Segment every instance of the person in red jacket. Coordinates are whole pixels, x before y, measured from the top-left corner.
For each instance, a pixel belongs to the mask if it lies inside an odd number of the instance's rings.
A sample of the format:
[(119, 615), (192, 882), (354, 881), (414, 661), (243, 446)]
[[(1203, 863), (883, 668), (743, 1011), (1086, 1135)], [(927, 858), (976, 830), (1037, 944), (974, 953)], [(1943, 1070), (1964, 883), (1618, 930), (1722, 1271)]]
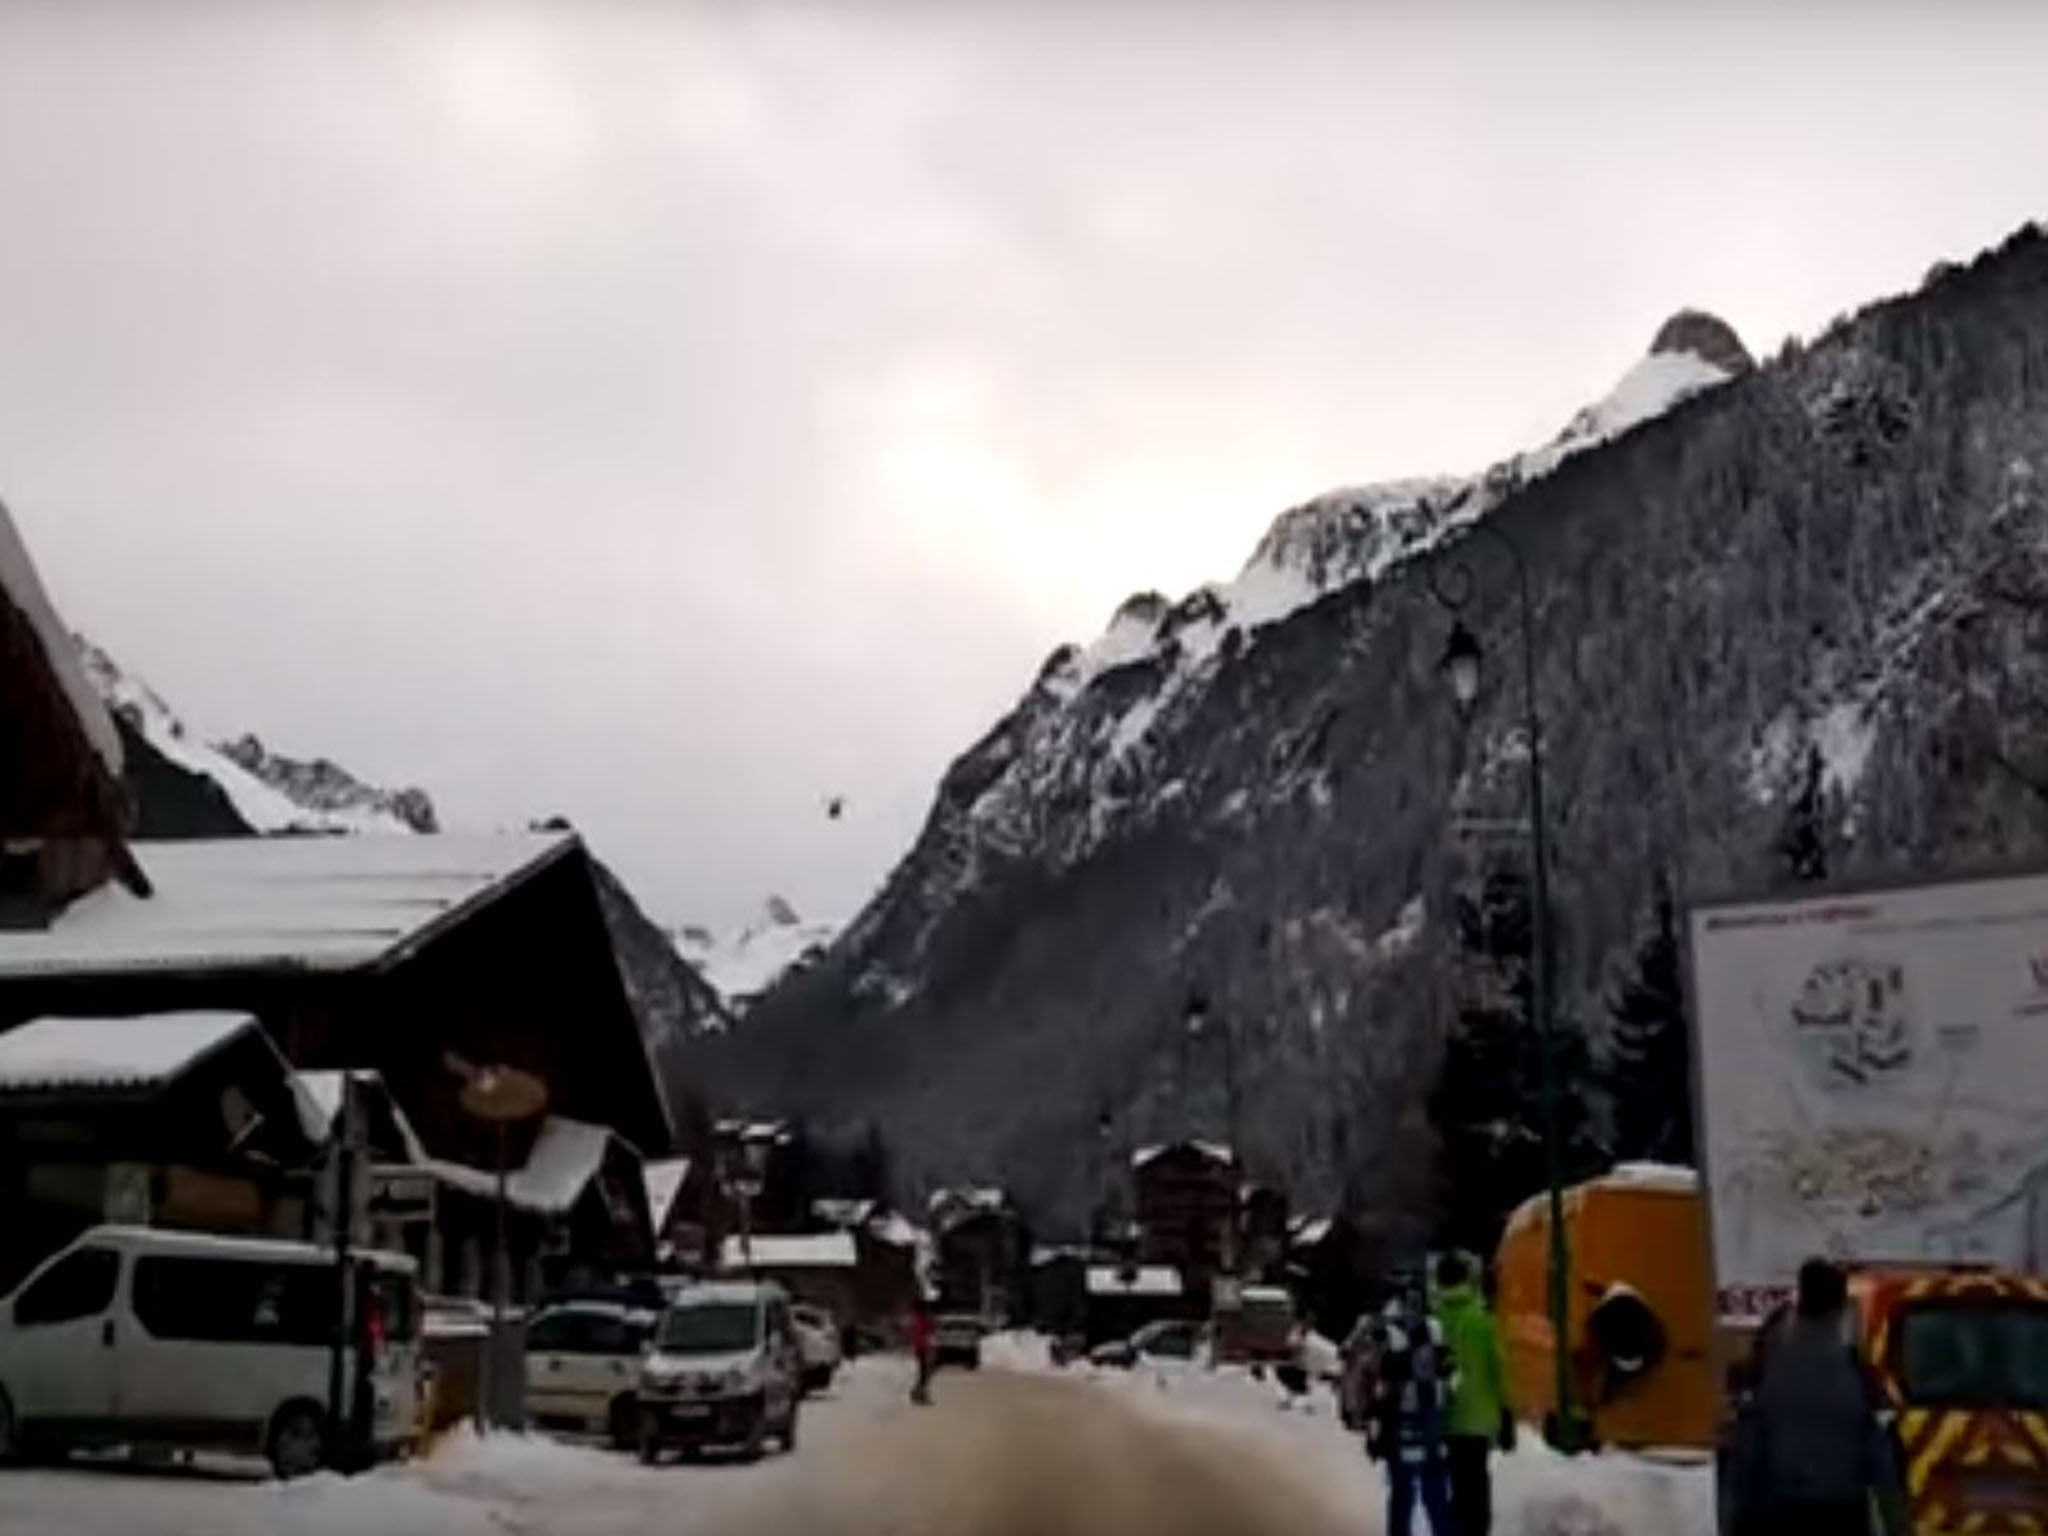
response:
[(914, 1403), (925, 1404), (930, 1402), (930, 1384), (934, 1369), (936, 1353), (936, 1323), (929, 1301), (920, 1298), (914, 1306), (910, 1322), (909, 1339), (916, 1367), (916, 1379), (910, 1396)]

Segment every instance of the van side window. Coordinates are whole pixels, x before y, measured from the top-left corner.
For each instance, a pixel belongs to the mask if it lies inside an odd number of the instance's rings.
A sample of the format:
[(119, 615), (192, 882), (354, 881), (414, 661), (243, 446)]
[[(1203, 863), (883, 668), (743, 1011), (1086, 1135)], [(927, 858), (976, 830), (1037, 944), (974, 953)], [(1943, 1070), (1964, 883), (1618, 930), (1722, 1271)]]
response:
[(105, 1311), (112, 1303), (119, 1275), (120, 1255), (111, 1249), (85, 1248), (65, 1257), (27, 1288), (15, 1305), (15, 1323), (20, 1327), (46, 1325), (95, 1316)]
[(330, 1342), (336, 1310), (337, 1279), (328, 1267), (164, 1255), (142, 1257), (136, 1262), (131, 1303), (137, 1319), (154, 1338), (215, 1342), (251, 1342), (320, 1347)]

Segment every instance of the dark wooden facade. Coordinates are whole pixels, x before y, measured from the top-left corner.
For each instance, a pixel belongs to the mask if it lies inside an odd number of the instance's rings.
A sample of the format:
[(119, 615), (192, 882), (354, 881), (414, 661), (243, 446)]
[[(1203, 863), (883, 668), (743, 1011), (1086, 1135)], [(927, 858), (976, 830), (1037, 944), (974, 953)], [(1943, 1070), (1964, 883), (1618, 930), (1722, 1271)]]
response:
[[(516, 1066), (539, 1076), (549, 1089), (549, 1111), (615, 1128), (646, 1155), (666, 1153), (672, 1139), (667, 1110), (605, 927), (587, 854), (572, 837), (542, 860), (414, 945), (400, 946), (371, 965), (338, 973), (281, 967), (33, 973), (0, 978), (0, 1030), (32, 1017), (153, 1013), (180, 1009), (231, 1008), (253, 1012), (292, 1064), (309, 1069), (370, 1068), (380, 1074), (432, 1155), (482, 1168), (495, 1166), (495, 1136), (461, 1111), (452, 1059)], [(508, 1150), (514, 1166), (522, 1163), (539, 1126), (515, 1127)]]
[(1195, 1142), (1178, 1142), (1140, 1154), (1134, 1161), (1133, 1174), (1140, 1235), (1139, 1256), (1143, 1263), (1170, 1265), (1180, 1270), (1193, 1289), (1200, 1289), (1217, 1273), (1230, 1271), (1237, 1259), (1238, 1169), (1234, 1156), (1226, 1149)]
[(312, 1224), (319, 1142), (299, 1111), (286, 1066), (263, 1036), (252, 1030), (164, 1082), (120, 1087), (53, 1086), (0, 1092), (0, 1293), (87, 1228), (111, 1220), (227, 1233), (304, 1237)]

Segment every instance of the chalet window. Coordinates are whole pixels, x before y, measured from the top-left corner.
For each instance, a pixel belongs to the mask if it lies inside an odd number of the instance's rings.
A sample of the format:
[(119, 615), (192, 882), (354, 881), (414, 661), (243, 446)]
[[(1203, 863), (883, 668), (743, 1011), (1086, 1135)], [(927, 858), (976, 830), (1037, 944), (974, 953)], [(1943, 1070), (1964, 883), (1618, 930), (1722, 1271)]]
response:
[(112, 1304), (121, 1265), (119, 1255), (110, 1249), (86, 1248), (69, 1255), (37, 1279), (15, 1304), (15, 1322), (18, 1327), (49, 1325), (99, 1315)]
[(335, 1316), (336, 1278), (326, 1267), (163, 1255), (137, 1261), (133, 1289), (133, 1309), (140, 1324), (155, 1338), (219, 1342), (253, 1342), (322, 1347), (330, 1342)]

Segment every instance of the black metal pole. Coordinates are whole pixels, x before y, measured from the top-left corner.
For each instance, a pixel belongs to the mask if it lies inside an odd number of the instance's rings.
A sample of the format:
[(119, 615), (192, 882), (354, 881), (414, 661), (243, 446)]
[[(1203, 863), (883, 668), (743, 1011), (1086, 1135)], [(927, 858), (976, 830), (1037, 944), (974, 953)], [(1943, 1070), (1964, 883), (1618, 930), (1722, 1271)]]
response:
[(1547, 1189), (1551, 1319), (1554, 1342), (1554, 1384), (1559, 1444), (1567, 1450), (1576, 1447), (1576, 1417), (1572, 1391), (1569, 1284), (1570, 1258), (1564, 1215), (1564, 1172), (1554, 1004), (1554, 958), (1551, 925), (1548, 830), (1544, 784), (1541, 721), (1537, 700), (1537, 634), (1527, 564), (1519, 545), (1491, 522), (1477, 525), (1508, 551), (1515, 571), (1521, 635), (1523, 697), (1532, 857), (1532, 1011), (1540, 1052), (1540, 1103)]
[(1550, 907), (1550, 853), (1545, 794), (1542, 735), (1537, 689), (1538, 636), (1527, 563), (1520, 545), (1491, 519), (1472, 524), (1472, 532), (1490, 538), (1507, 556), (1514, 574), (1521, 646), (1522, 708), (1527, 755), (1527, 790), (1532, 863), (1531, 970), (1531, 1012), (1540, 1055), (1539, 1097), (1548, 1210), (1549, 1310), (1552, 1328), (1556, 1432), (1561, 1448), (1576, 1449), (1577, 1423), (1572, 1386), (1570, 1322), (1570, 1255), (1564, 1219), (1564, 1171), (1553, 994), (1554, 959)]
[(350, 1283), (350, 1244), (353, 1206), (354, 1136), (353, 1072), (342, 1071), (338, 1143), (336, 1151), (334, 1210), (331, 1216), (335, 1254), (335, 1315), (329, 1366), (327, 1417), (331, 1453), (340, 1446), (347, 1405), (346, 1353), (352, 1332), (352, 1287)]

